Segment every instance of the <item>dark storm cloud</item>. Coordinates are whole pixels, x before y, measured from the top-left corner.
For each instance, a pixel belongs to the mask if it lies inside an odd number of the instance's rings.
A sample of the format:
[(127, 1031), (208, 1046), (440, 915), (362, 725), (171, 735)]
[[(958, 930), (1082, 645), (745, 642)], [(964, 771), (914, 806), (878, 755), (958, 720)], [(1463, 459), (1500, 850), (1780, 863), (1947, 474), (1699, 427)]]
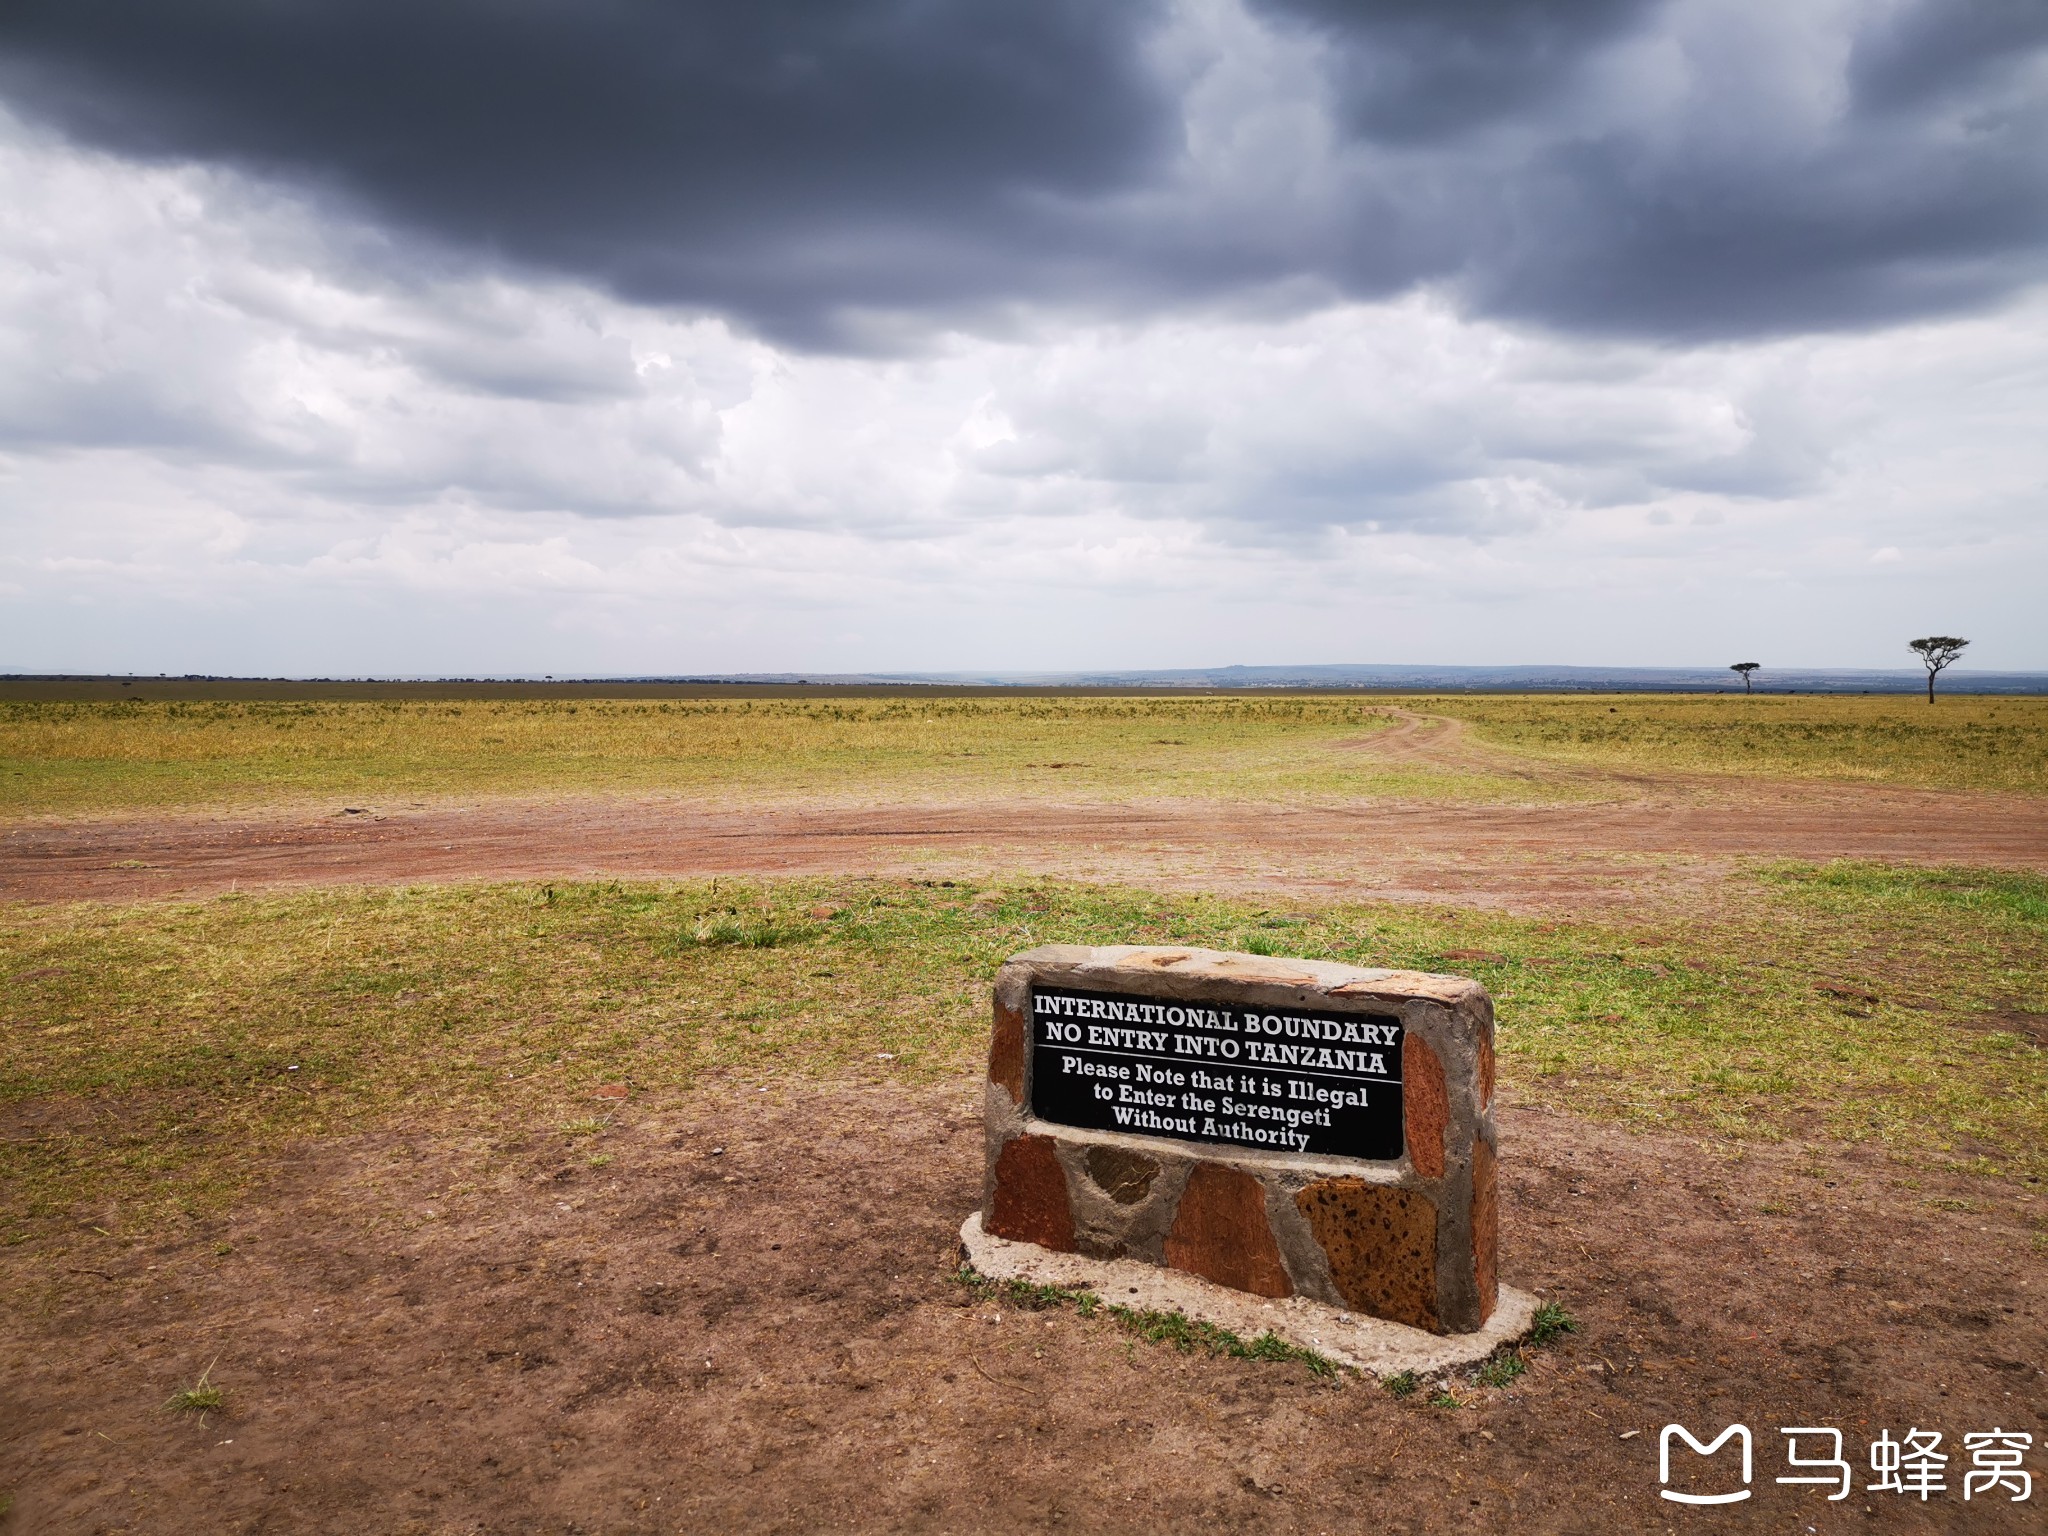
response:
[(1851, 74), (1859, 108), (1868, 113), (1909, 108), (1955, 93), (1966, 93), (1984, 83), (1987, 77), (2024, 66), (2048, 44), (2048, 6), (2037, 0), (1922, 0), (1857, 40)]
[[(635, 300), (707, 306), (798, 344), (859, 349), (1030, 304), (1130, 315), (1257, 292), (1379, 297), (1423, 281), (1445, 284), (1476, 309), (1570, 329), (1696, 340), (1871, 324), (1991, 303), (2042, 277), (2048, 238), (2048, 102), (2039, 86), (2048, 11), (2038, 0), (1935, 0), (1887, 12), (1844, 6), (1837, 29), (1778, 0), (1708, 6), (1687, 0), (1254, 0), (1271, 49), (1247, 48), (1218, 3), (941, 0), (211, 0), (148, 7), (103, 0), (18, 0), (0, 15), (0, 93), (80, 139), (130, 156), (218, 161), (351, 198), (380, 221), (460, 252), (591, 281)], [(1216, 147), (1258, 141), (1248, 124), (1305, 103), (1333, 125), (1335, 147), (1285, 139), (1248, 167)]]
[(1488, 255), (1468, 268), (1467, 292), (1482, 309), (1576, 329), (1634, 331), (1679, 340), (1873, 325), (1992, 301), (2043, 275), (2048, 225), (2048, 185), (2036, 132), (1966, 149), (1931, 138), (1875, 133), (1673, 164), (1655, 151), (1621, 139), (1563, 146), (1532, 162), (1496, 205), (1500, 221)]
[(1343, 123), (1355, 133), (1392, 143), (1427, 140), (1503, 118), (1541, 102), (1570, 80), (1591, 47), (1613, 35), (1649, 8), (1646, 0), (1424, 0), (1261, 0), (1261, 9), (1278, 20), (1299, 24), (1320, 37), (1330, 49), (1328, 72)]
[[(1993, 301), (2048, 271), (2048, 103), (2038, 75), (2048, 43), (2048, 7), (2039, 0), (1921, 0), (1848, 36), (1842, 109), (1819, 110), (1836, 81), (1797, 53), (1811, 40), (1754, 23), (1772, 8), (1760, 0), (1753, 14), (1639, 0), (1481, 0), (1453, 7), (1422, 0), (1264, 0), (1269, 8), (1325, 38), (1337, 117), (1363, 146), (1435, 143), (1506, 123), (1533, 137), (1533, 148), (1505, 161), (1478, 145), (1435, 162), (1442, 183), (1466, 177), (1469, 194), (1447, 218), (1464, 247), (1446, 260), (1475, 308), (1563, 327), (1687, 340), (1866, 325)], [(1591, 70), (1611, 44), (1656, 40), (1666, 47), (1639, 67), (1664, 72), (1669, 97), (1620, 123), (1574, 109), (1572, 95), (1599, 89)]]
[(0, 82), (13, 98), (83, 139), (133, 156), (213, 159), (344, 191), (417, 231), (600, 282), (630, 297), (733, 306), (776, 329), (805, 328), (838, 305), (943, 302), (1000, 274), (1021, 195), (1088, 196), (1133, 176), (1158, 152), (1167, 118), (1139, 59), (1134, 36), (1148, 25), (1147, 5), (1050, 0), (1000, 7), (969, 0), (282, 0), (197, 0), (148, 7), (103, 0), (28, 0), (0, 17)]

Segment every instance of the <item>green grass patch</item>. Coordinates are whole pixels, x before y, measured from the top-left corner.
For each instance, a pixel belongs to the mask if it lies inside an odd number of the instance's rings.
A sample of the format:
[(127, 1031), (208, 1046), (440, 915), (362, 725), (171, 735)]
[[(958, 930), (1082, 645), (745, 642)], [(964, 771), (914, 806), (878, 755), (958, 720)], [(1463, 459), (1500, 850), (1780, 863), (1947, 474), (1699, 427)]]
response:
[(1947, 694), (1931, 706), (1915, 695), (1740, 695), (1446, 695), (1403, 701), (1416, 709), (1472, 721), (1483, 740), (1537, 757), (1585, 766), (1749, 777), (1812, 778), (1945, 788), (2048, 792), (2048, 698)]
[[(1195, 943), (1227, 948), (1266, 932), (1284, 954), (1477, 975), (1496, 998), (1503, 1091), (1587, 1115), (1706, 1136), (1872, 1140), (1907, 1158), (2032, 1179), (2048, 1174), (2048, 1057), (2032, 1032), (2048, 1005), (2048, 943), (2024, 877), (1774, 864), (1713, 919), (1571, 923), (1388, 904), (1277, 912), (1257, 901), (1050, 883), (993, 887), (862, 880), (345, 889), (176, 902), (0, 907), (0, 1191), (14, 1231), (90, 1208), (101, 1226), (218, 1205), (269, 1166), (284, 1142), (389, 1124), (537, 1125), (596, 1135), (590, 1095), (604, 1083), (631, 1082), (637, 1100), (686, 1093), (701, 1082), (934, 1081), (978, 1072), (987, 1039), (989, 981), (1005, 956), (1040, 943)], [(800, 942), (677, 944), (734, 915)]]
[(198, 1414), (203, 1419), (206, 1414), (220, 1411), (225, 1407), (226, 1395), (225, 1389), (210, 1382), (211, 1364), (194, 1385), (174, 1393), (162, 1406), (168, 1411), (179, 1414)]
[(954, 1277), (982, 1299), (1032, 1312), (1072, 1307), (1083, 1317), (1108, 1316), (1123, 1330), (1152, 1343), (1169, 1345), (1185, 1353), (1200, 1351), (1216, 1357), (1304, 1364), (1314, 1376), (1331, 1377), (1338, 1371), (1335, 1362), (1313, 1350), (1292, 1343), (1269, 1331), (1248, 1339), (1228, 1329), (1189, 1318), (1180, 1313), (1103, 1304), (1098, 1294), (1087, 1288), (992, 1279), (963, 1264)]
[(728, 947), (766, 949), (801, 943), (818, 935), (817, 927), (727, 912), (702, 918), (675, 938), (674, 947), (678, 949)]
[(1566, 1334), (1577, 1333), (1579, 1325), (1575, 1317), (1560, 1304), (1553, 1302), (1543, 1302), (1535, 1312), (1525, 1341), (1532, 1347), (1546, 1347)]
[[(1530, 1369), (1525, 1351), (1547, 1347), (1566, 1334), (1577, 1331), (1578, 1324), (1571, 1314), (1554, 1302), (1540, 1305), (1520, 1346), (1505, 1346), (1474, 1366), (1441, 1375), (1435, 1383), (1437, 1390), (1428, 1401), (1430, 1406), (1441, 1409), (1456, 1409), (1467, 1405), (1464, 1388), (1502, 1390), (1511, 1386)], [(1405, 1399), (1417, 1393), (1424, 1381), (1411, 1369), (1384, 1377), (1379, 1384), (1393, 1396)]]
[(1269, 1331), (1248, 1340), (1230, 1330), (1177, 1313), (1112, 1305), (1105, 1310), (1122, 1328), (1149, 1342), (1167, 1344), (1187, 1354), (1199, 1350), (1212, 1356), (1305, 1364), (1313, 1375), (1328, 1377), (1336, 1375), (1336, 1363), (1314, 1350), (1294, 1344)]
[(1944, 909), (1988, 919), (2001, 925), (2048, 932), (2048, 877), (2032, 873), (1975, 868), (1932, 868), (1838, 861), (1820, 865), (1785, 863), (1765, 867), (1763, 875), (1837, 911), (1923, 913), (1931, 909)]
[(1495, 1389), (1505, 1388), (1527, 1372), (1527, 1363), (1519, 1352), (1506, 1349), (1483, 1362), (1476, 1371), (1475, 1378), (1480, 1385)]
[(964, 1263), (955, 1274), (956, 1281), (973, 1291), (983, 1300), (991, 1300), (1024, 1311), (1045, 1311), (1072, 1305), (1082, 1316), (1093, 1316), (1101, 1305), (1100, 1297), (1088, 1288), (1038, 1284), (1015, 1279), (997, 1280), (983, 1275)]

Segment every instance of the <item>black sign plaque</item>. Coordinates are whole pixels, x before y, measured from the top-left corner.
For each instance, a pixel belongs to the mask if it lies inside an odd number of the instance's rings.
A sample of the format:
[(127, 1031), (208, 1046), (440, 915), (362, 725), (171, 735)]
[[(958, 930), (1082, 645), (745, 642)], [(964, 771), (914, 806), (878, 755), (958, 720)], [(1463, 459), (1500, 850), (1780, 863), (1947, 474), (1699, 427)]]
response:
[(1401, 1022), (1391, 1015), (1359, 1015), (1167, 999), (1133, 994), (1037, 986), (1031, 990), (1032, 1112), (1042, 1120), (1067, 1126), (1319, 1156), (1391, 1161), (1403, 1153)]

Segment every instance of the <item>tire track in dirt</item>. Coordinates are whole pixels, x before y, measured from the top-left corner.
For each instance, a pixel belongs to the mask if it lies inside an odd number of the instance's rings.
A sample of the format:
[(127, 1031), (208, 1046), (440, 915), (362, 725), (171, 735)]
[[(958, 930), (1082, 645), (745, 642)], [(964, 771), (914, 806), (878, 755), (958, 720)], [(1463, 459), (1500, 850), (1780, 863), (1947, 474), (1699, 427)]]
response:
[(2048, 871), (2048, 799), (1850, 786), (1757, 784), (1733, 807), (1719, 785), (1711, 801), (1667, 790), (1629, 800), (1516, 805), (1384, 800), (1334, 806), (1188, 802), (715, 807), (672, 799), (501, 799), (464, 806), (240, 819), (164, 818), (15, 826), (0, 834), (0, 899), (43, 901), (201, 895), (236, 888), (509, 879), (682, 878), (717, 875), (922, 875), (980, 879), (1037, 875), (1222, 890), (1282, 889), (1343, 899), (1392, 898), (1543, 908), (1683, 899), (1719, 882), (1739, 860), (1767, 857), (1971, 864)]
[(1382, 713), (1397, 722), (1386, 730), (1337, 744), (1339, 749), (1373, 757), (1392, 764), (1524, 781), (1598, 785), (1633, 795), (1655, 790), (1726, 791), (1730, 782), (1699, 775), (1656, 774), (1550, 761), (1486, 743), (1475, 735), (1469, 722), (1449, 717), (1422, 714), (1391, 707)]
[(1389, 708), (1382, 713), (1396, 722), (1391, 728), (1338, 744), (1341, 748), (1393, 762), (1420, 763), (1443, 768), (1489, 771), (1503, 765), (1528, 778), (1538, 775), (1542, 765), (1476, 744), (1466, 723), (1449, 717), (1422, 715), (1407, 710)]

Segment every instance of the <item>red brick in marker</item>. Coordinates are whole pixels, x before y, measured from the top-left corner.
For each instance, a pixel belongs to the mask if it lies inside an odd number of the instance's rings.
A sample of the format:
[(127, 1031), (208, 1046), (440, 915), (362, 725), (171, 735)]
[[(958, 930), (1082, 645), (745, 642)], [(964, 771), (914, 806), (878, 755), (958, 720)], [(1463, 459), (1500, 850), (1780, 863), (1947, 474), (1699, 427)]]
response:
[(1024, 1020), (1022, 1012), (999, 1001), (995, 1004), (989, 1063), (989, 1079), (1006, 1089), (1014, 1103), (1022, 1104), (1024, 1089)]
[(1015, 1241), (1028, 1242), (1056, 1252), (1074, 1252), (1076, 1247), (1066, 1175), (1057, 1158), (1053, 1138), (1025, 1134), (1006, 1143), (998, 1158), (986, 1229), (994, 1235)]
[(1270, 1230), (1261, 1183), (1248, 1174), (1216, 1164), (1204, 1163), (1196, 1165), (1180, 1198), (1175, 1218), (1164, 1244), (1164, 1257), (1170, 1266), (1252, 1294), (1283, 1299), (1294, 1292)]
[(1434, 1051), (1413, 1032), (1404, 1034), (1402, 1056), (1402, 1086), (1406, 1144), (1415, 1173), (1426, 1179), (1440, 1179), (1445, 1171), (1445, 1137), (1449, 1116), (1449, 1103), (1444, 1070)]

